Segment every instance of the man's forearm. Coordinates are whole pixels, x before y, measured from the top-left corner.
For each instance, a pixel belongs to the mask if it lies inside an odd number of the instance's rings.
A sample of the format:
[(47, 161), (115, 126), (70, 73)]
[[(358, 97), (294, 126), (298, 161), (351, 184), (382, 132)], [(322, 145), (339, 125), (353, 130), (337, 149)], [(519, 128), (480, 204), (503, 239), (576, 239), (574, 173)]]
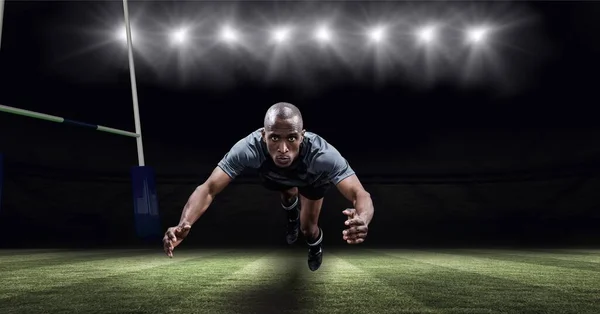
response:
[(354, 207), (358, 215), (364, 220), (367, 225), (371, 222), (374, 214), (374, 208), (372, 200), (368, 192), (360, 192), (356, 194), (354, 203)]
[(214, 195), (211, 195), (209, 187), (203, 184), (203, 185), (198, 186), (189, 198), (183, 209), (180, 221), (179, 226), (188, 225), (192, 225), (202, 216), (214, 199)]

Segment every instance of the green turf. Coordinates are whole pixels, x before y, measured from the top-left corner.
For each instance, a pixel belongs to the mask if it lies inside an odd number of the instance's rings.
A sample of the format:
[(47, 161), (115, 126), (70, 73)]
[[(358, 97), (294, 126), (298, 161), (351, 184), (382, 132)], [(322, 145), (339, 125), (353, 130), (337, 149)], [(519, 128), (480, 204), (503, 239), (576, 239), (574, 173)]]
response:
[(316, 272), (308, 271), (305, 250), (178, 250), (172, 260), (157, 250), (99, 250), (79, 251), (57, 250), (0, 250), (0, 313), (309, 313), (600, 313), (600, 250), (370, 250), (357, 247), (352, 250), (337, 251), (327, 250), (322, 267)]

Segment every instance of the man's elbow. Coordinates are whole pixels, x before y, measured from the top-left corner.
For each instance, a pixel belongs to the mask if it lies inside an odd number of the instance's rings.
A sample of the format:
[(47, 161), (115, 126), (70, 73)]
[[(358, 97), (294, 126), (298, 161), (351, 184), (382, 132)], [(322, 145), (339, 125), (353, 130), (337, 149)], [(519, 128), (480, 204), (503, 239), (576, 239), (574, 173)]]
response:
[(363, 189), (362, 189), (356, 192), (356, 199), (370, 199), (371, 197), (370, 193)]
[(210, 184), (208, 183), (210, 182), (206, 182), (204, 183), (199, 185), (195, 188), (194, 193), (195, 194), (201, 197), (203, 196), (207, 196), (214, 197), (216, 194), (214, 190), (215, 189), (212, 189)]
[(195, 189), (196, 193), (197, 193), (204, 196), (208, 196), (212, 198), (214, 198), (225, 188), (226, 184), (227, 183), (223, 183), (215, 182), (211, 180), (207, 180), (207, 181), (200, 185)]

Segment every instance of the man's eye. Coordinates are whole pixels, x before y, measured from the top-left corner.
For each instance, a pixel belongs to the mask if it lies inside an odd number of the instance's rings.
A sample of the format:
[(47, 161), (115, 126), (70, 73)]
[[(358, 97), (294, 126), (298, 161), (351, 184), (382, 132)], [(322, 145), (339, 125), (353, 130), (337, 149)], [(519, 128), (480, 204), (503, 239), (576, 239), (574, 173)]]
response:
[(295, 141), (297, 139), (294, 137), (290, 137), (287, 139), (291, 142)]
[(271, 139), (273, 141), (277, 141), (278, 139), (278, 137), (274, 136), (272, 136)]

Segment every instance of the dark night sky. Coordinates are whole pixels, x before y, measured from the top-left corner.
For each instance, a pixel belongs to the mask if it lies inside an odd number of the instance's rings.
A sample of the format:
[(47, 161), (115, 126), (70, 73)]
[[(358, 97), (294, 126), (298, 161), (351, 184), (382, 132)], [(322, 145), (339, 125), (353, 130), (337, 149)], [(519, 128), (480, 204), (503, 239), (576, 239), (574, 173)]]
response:
[[(434, 86), (419, 88), (417, 84), (425, 66), (417, 60), (410, 62), (417, 53), (403, 52), (411, 48), (400, 42), (383, 57), (400, 58), (380, 66), (386, 78), (380, 85), (376, 83), (373, 51), (351, 54), (363, 39), (357, 39), (341, 53), (349, 59), (349, 66), (335, 61), (330, 55), (320, 56), (308, 44), (286, 52), (291, 56), (278, 61), (275, 78), (267, 82), (269, 51), (260, 56), (216, 46), (203, 37), (181, 57), (161, 33), (179, 21), (194, 21), (198, 26), (197, 36), (209, 36), (222, 19), (228, 17), (242, 21), (255, 36), (271, 24), (282, 21), (318, 16), (315, 4), (252, 2), (239, 3), (189, 2), (151, 2), (131, 2), (132, 22), (145, 32), (136, 53), (136, 66), (141, 107), (145, 129), (149, 135), (173, 129), (173, 132), (191, 131), (190, 124), (205, 125), (214, 120), (219, 103), (235, 107), (236, 116), (228, 118), (242, 129), (255, 126), (269, 103), (285, 100), (296, 103), (307, 111), (308, 121), (312, 128), (339, 128), (332, 121), (360, 121), (363, 128), (366, 118), (384, 118), (378, 126), (421, 125), (425, 128), (468, 125), (505, 127), (511, 123), (553, 125), (560, 124), (579, 125), (590, 121), (590, 117), (599, 44), (592, 39), (599, 22), (592, 20), (600, 5), (593, 2), (545, 2), (523, 3), (486, 2), (462, 3), (446, 2), (446, 6), (433, 6), (434, 2), (417, 5), (372, 2), (328, 3), (326, 12), (335, 12), (336, 20), (348, 33), (373, 21), (399, 20), (394, 14), (407, 18), (437, 16), (451, 21), (453, 27), (469, 21), (490, 20), (500, 25), (513, 25), (500, 35), (491, 50), (498, 58), (486, 60), (474, 84), (461, 88), (456, 76), (465, 69), (464, 55), (456, 57), (447, 65), (439, 65), (437, 69), (453, 68), (445, 79), (436, 79)], [(6, 5), (2, 49), (2, 103), (9, 105), (132, 130), (131, 99), (125, 46), (112, 40), (115, 30), (123, 21), (122, 2), (28, 2), (8, 1)], [(514, 83), (514, 90), (508, 95), (500, 94), (507, 82)], [(496, 78), (494, 67), (501, 60), (501, 70), (507, 73)], [(395, 32), (406, 31), (408, 25), (400, 24)], [(310, 88), (307, 83), (319, 83), (319, 89)], [(385, 114), (393, 109), (401, 111), (399, 115)], [(258, 49), (268, 46), (256, 39)]]
[[(375, 2), (328, 2), (326, 6), (294, 2), (151, 2), (130, 2), (132, 22), (142, 35), (135, 56), (142, 125), (145, 140), (184, 147), (197, 146), (202, 151), (217, 149), (219, 154), (242, 134), (259, 126), (265, 109), (274, 102), (287, 101), (297, 104), (304, 112), (307, 128), (324, 135), (350, 154), (359, 154), (355, 144), (358, 136), (368, 136), (369, 150), (383, 153), (404, 152), (406, 147), (428, 134), (456, 134), (453, 130), (472, 134), (487, 130), (505, 132), (510, 136), (520, 129), (576, 129), (596, 127), (594, 103), (598, 103), (595, 81), (600, 44), (592, 38), (600, 23), (593, 19), (600, 6), (593, 2), (427, 2), (418, 4)], [(123, 22), (122, 2), (28, 2), (7, 1), (5, 11), (1, 66), (0, 102), (7, 105), (133, 131), (133, 116), (126, 49), (123, 43), (114, 40), (115, 29)], [(380, 21), (397, 21), (393, 34), (398, 37), (417, 21), (427, 21), (424, 17), (437, 17), (455, 27), (472, 22), (490, 21), (504, 27), (488, 50), (496, 56), (485, 60), (472, 84), (463, 85), (456, 79), (465, 71), (464, 47), (456, 47), (456, 41), (446, 39), (453, 62), (435, 65), (437, 70), (447, 69), (447, 76), (434, 79), (432, 86), (419, 85), (425, 64), (416, 59), (419, 55), (405, 38), (389, 44), (391, 48), (382, 53), (383, 66), (377, 66), (373, 52), (363, 46), (356, 32), (366, 25)], [(350, 41), (340, 53), (350, 61), (344, 65), (331, 55), (314, 51), (314, 44), (302, 44), (281, 53), (289, 56), (276, 61), (275, 76), (268, 81), (269, 45), (261, 41), (261, 32), (280, 21), (292, 21), (306, 28), (314, 17), (331, 15)], [(254, 52), (235, 51), (215, 44), (210, 37), (223, 20), (239, 21), (254, 38)], [(198, 25), (196, 44), (177, 56), (177, 48), (170, 47), (164, 32), (182, 21)], [(12, 122), (40, 124), (26, 119), (2, 116)], [(382, 81), (375, 80), (377, 68), (386, 76)], [(498, 76), (495, 64), (504, 74)], [(228, 106), (227, 116), (221, 106)]]
[[(375, 2), (329, 2), (325, 5), (294, 2), (130, 2), (132, 21), (141, 34), (135, 52), (139, 99), (147, 162), (163, 175), (161, 193), (165, 224), (175, 222), (192, 185), (200, 182), (224, 153), (238, 139), (260, 126), (266, 108), (277, 101), (289, 101), (302, 109), (306, 128), (327, 138), (347, 157), (362, 177), (385, 174), (398, 182), (442, 177), (453, 178), (492, 174), (551, 176), (571, 170), (577, 173), (596, 173), (600, 162), (597, 115), (600, 42), (594, 39), (600, 28), (600, 3), (589, 1), (485, 2), (425, 2), (418, 4)], [(17, 107), (127, 130), (134, 131), (126, 47), (113, 37), (123, 21), (122, 1), (89, 2), (7, 1), (5, 7), (0, 66), (0, 104)], [(0, 149), (13, 169), (12, 178), (18, 178), (35, 166), (103, 173), (124, 173), (137, 162), (134, 140), (0, 113)], [(573, 181), (538, 188), (521, 183), (479, 187), (468, 197), (450, 187), (412, 186), (415, 190), (402, 189), (404, 200), (397, 199), (397, 192), (382, 186), (377, 198), (380, 203), (406, 202), (406, 218), (428, 219), (428, 214), (448, 210), (439, 216), (455, 220), (476, 215), (509, 220), (518, 208), (531, 210), (525, 214), (536, 218), (544, 206), (556, 205), (554, 215), (569, 206), (542, 197), (568, 190)], [(455, 27), (482, 20), (506, 27), (491, 42), (487, 57), (469, 85), (457, 80), (466, 71), (466, 49), (454, 41), (457, 29), (448, 28), (444, 45), (450, 61), (433, 66), (441, 75), (423, 86), (425, 63), (404, 32), (426, 15), (440, 18)], [(290, 20), (304, 26), (320, 15), (333, 16), (346, 41), (336, 55), (305, 42), (288, 47), (278, 57), (260, 35), (271, 25)], [(254, 46), (247, 51), (231, 49), (214, 42), (214, 30), (227, 18), (240, 22), (252, 36)], [(395, 38), (378, 56), (356, 32), (363, 26), (380, 21), (396, 21)], [(171, 47), (163, 32), (183, 21), (197, 25), (195, 46), (181, 50)], [(597, 206), (587, 187), (568, 197), (579, 201), (579, 214)], [(24, 210), (13, 192), (12, 200), (5, 195), (4, 209), (14, 206), (13, 213)], [(382, 222), (402, 213), (381, 210)], [(127, 191), (106, 190), (102, 193), (127, 195)], [(101, 212), (100, 202), (89, 214)], [(130, 204), (124, 201), (120, 206), (128, 212)], [(70, 207), (58, 201), (55, 207)]]

